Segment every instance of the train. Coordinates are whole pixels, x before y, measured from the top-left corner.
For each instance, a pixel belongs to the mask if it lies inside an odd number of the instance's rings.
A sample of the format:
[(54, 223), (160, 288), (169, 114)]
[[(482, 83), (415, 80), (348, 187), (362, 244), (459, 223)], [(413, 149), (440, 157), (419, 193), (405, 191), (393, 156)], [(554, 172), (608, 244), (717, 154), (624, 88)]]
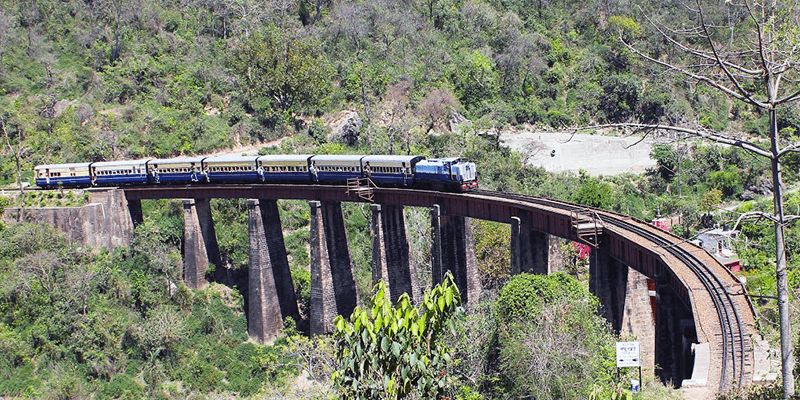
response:
[(368, 178), (376, 185), (382, 187), (403, 187), (456, 192), (462, 192), (477, 188), (478, 176), (475, 163), (456, 157), (429, 159), (416, 155), (310, 155), (299, 155), (220, 156), (142, 159), (138, 160), (37, 165), (34, 169), (36, 185), (42, 188), (76, 188), (100, 186), (209, 184), (326, 184), (330, 185), (345, 184), (350, 178)]

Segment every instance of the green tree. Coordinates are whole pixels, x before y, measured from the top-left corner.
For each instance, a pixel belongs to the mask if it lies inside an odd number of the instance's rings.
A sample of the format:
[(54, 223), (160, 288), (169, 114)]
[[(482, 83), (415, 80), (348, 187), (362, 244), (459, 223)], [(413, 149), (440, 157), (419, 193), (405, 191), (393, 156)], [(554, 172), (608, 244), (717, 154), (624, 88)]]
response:
[(605, 120), (609, 122), (620, 122), (628, 120), (634, 113), (638, 105), (640, 88), (640, 84), (637, 77), (627, 74), (615, 74), (602, 79), (601, 84), (603, 91), (600, 100), (600, 106), (605, 115)]
[(334, 334), (337, 341), (337, 357), (342, 366), (333, 375), (333, 380), (343, 398), (358, 399), (401, 399), (414, 392), (426, 398), (439, 398), (450, 384), (447, 370), (452, 360), (451, 351), (438, 340), (447, 328), (454, 330), (455, 326), (452, 317), (463, 312), (460, 306), (460, 295), (452, 276), (448, 273), (442, 282), (425, 295), (420, 308), (412, 305), (408, 295), (404, 293), (398, 300), (396, 306), (392, 306), (384, 282), (379, 282), (375, 287), (376, 292), (364, 308), (357, 307), (351, 316), (349, 324), (342, 316), (336, 317)]
[(516, 274), (501, 290), (497, 301), (498, 353), (499, 367), (509, 393), (515, 398), (556, 399), (568, 399), (587, 398), (595, 384), (608, 384), (614, 372), (613, 359), (613, 338), (604, 319), (598, 315), (600, 303), (580, 282), (564, 273), (560, 272), (546, 276), (527, 274)]
[(507, 224), (503, 224), (484, 220), (475, 220), (474, 225), (475, 251), (479, 269), (481, 273), (482, 288), (490, 288), (498, 286), (508, 278), (511, 272), (509, 268), (511, 261), (510, 247), (506, 244), (510, 242), (511, 234)]
[(573, 197), (573, 201), (587, 206), (605, 209), (609, 209), (614, 203), (614, 197), (613, 188), (607, 183), (601, 181), (600, 179), (586, 175), (582, 171), (582, 182), (580, 187)]
[(476, 50), (463, 54), (452, 73), (452, 80), (455, 85), (455, 90), (459, 97), (461, 102), (467, 110), (473, 111), (482, 104), (491, 100), (497, 95), (498, 89), (499, 78), (495, 68), (495, 64), (491, 58), (480, 51)]
[(729, 165), (723, 170), (710, 172), (709, 177), (711, 183), (715, 188), (721, 191), (724, 196), (729, 197), (741, 191), (741, 185), (740, 180), (741, 172), (735, 166)]
[(704, 212), (709, 212), (715, 210), (719, 205), (722, 201), (723, 194), (718, 188), (713, 188), (708, 190), (701, 200), (699, 206), (700, 210)]
[(283, 30), (271, 25), (252, 35), (237, 49), (233, 52), (230, 63), (232, 68), (237, 74), (250, 106), (254, 109), (271, 113), (277, 112), (284, 118), (311, 110), (322, 105), (330, 90), (328, 78), (332, 73), (318, 42), (312, 37), (304, 37), (293, 31)]

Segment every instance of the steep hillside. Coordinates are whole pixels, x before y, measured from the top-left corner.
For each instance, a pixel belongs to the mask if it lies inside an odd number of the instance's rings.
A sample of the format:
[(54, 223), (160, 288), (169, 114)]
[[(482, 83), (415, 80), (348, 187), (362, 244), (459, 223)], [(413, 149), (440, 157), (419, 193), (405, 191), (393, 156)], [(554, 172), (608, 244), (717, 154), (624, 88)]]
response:
[[(543, 127), (564, 127), (598, 122), (645, 121), (695, 121), (716, 129), (745, 128), (753, 134), (762, 131), (760, 116), (741, 106), (735, 107), (710, 89), (658, 73), (625, 50), (617, 35), (640, 40), (645, 48), (658, 52), (664, 44), (654, 40), (644, 16), (680, 23), (680, 9), (658, 3), (633, 6), (589, 0), (524, 2), (491, 0), (325, 1), (239, 1), (1, 0), (0, 9), (0, 115), (13, 146), (22, 143), (24, 168), (42, 161), (104, 160), (155, 155), (195, 154), (302, 132), (323, 140), (327, 122), (342, 109), (357, 109), (363, 122), (361, 138), (375, 152), (400, 152), (424, 134), (446, 131), (455, 112), (467, 116), (474, 131), (527, 123)], [(0, 178), (9, 181), (16, 169), (7, 157), (0, 167)], [(799, 126), (797, 114), (783, 116), (784, 126)]]

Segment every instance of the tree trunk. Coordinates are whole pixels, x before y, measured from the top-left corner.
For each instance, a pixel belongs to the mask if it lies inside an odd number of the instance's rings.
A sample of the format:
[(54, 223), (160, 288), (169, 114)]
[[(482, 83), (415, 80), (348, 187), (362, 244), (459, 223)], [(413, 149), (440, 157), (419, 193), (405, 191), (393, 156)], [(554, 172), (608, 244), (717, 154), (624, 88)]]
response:
[(14, 157), (17, 171), (17, 181), (20, 194), (21, 208), (18, 217), (19, 223), (23, 222), (25, 210), (25, 195), (21, 175), (21, 164), (20, 159), (22, 151), (21, 134), (19, 139), (20, 143), (17, 149), (12, 146), (10, 137), (8, 133), (4, 119), (0, 119), (0, 127), (2, 130), (8, 147)]
[(790, 399), (795, 393), (793, 372), (794, 366), (794, 359), (792, 349), (792, 332), (790, 326), (790, 317), (788, 283), (785, 244), (785, 234), (782, 192), (782, 181), (778, 142), (779, 136), (777, 125), (776, 111), (774, 107), (769, 109), (771, 148), (773, 155), (771, 162), (773, 185), (774, 209), (775, 214), (776, 270), (777, 291), (780, 325), (780, 334), (782, 365), (782, 375), (784, 399)]

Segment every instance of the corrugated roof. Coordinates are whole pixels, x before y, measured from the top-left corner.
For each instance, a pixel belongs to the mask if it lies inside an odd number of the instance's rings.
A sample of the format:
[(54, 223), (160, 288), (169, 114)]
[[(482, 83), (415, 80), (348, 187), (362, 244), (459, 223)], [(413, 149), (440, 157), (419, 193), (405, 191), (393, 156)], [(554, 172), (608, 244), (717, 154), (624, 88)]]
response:
[(143, 159), (141, 160), (131, 160), (119, 161), (97, 162), (92, 164), (92, 167), (106, 167), (127, 166), (132, 166), (136, 165), (140, 166), (146, 163), (149, 159)]
[(323, 162), (337, 161), (344, 162), (354, 162), (352, 161), (358, 162), (364, 155), (316, 155), (312, 157), (312, 161)]
[(34, 170), (45, 169), (68, 168), (75, 168), (84, 167), (88, 168), (88, 167), (90, 163), (68, 163), (64, 164), (50, 164), (40, 165), (35, 167)]
[(161, 159), (155, 159), (149, 160), (149, 166), (154, 164), (158, 165), (165, 164), (174, 164), (191, 163), (195, 163), (199, 164), (204, 157), (197, 157), (193, 158), (183, 158)]
[(382, 162), (401, 163), (405, 163), (409, 164), (414, 160), (419, 158), (422, 156), (412, 155), (367, 155), (369, 156), (364, 156), (363, 161), (366, 162)]
[(305, 161), (313, 155), (309, 154), (307, 155), (268, 155), (258, 156), (258, 160), (263, 162), (266, 161)]
[(232, 162), (254, 162), (259, 156), (220, 156), (218, 157), (209, 157), (204, 159), (205, 164), (206, 163)]

